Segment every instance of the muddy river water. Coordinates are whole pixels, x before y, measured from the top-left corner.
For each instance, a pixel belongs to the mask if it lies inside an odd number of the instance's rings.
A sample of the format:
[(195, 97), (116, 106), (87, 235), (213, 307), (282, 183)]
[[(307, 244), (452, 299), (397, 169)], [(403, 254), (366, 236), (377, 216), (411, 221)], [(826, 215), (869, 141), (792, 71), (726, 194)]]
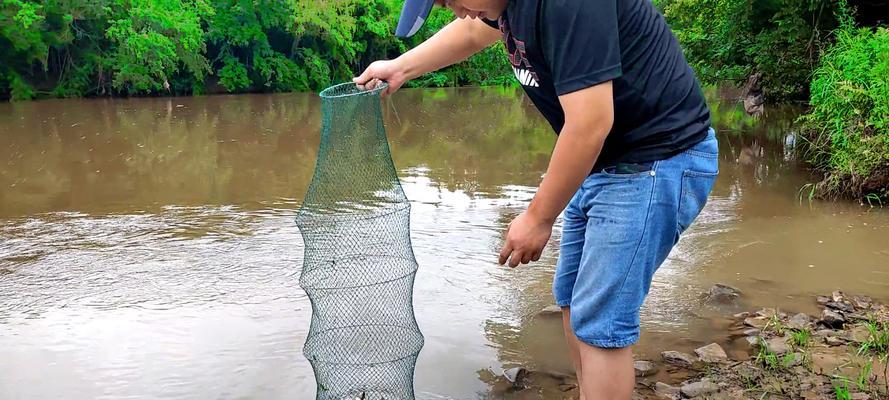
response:
[[(314, 377), (301, 352), (312, 308), (298, 283), (303, 243), (293, 218), (313, 171), (320, 127), (320, 103), (313, 93), (142, 99), (55, 100), (0, 105), (0, 399), (313, 399)], [(546, 166), (555, 137), (533, 107), (512, 89), (405, 89), (383, 104), (394, 161), (412, 206), (412, 238), (419, 265), (414, 297), (416, 317), (427, 340), (416, 366), (415, 388), (419, 399), (503, 398), (492, 381), (505, 367), (518, 366), (568, 372), (558, 320), (535, 315), (551, 302), (550, 287), (559, 238), (558, 226), (541, 262), (511, 270), (495, 264), (505, 225), (527, 205)], [(734, 101), (709, 96), (720, 143), (720, 176), (708, 205), (657, 274), (642, 312), (643, 332), (636, 354), (651, 358), (666, 349), (687, 350), (725, 337), (720, 316), (734, 311), (703, 304), (699, 295), (717, 282), (743, 290), (742, 307), (775, 307), (790, 311), (815, 311), (812, 294), (837, 290), (889, 299), (889, 212), (852, 203), (809, 202), (799, 191), (812, 177), (793, 157), (795, 109), (771, 109), (760, 119), (748, 118)]]

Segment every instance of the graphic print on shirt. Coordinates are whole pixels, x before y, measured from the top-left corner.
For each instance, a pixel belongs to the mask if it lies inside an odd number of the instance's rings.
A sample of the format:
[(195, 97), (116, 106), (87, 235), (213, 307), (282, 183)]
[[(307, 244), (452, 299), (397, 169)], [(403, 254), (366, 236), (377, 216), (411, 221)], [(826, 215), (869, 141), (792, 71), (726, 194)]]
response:
[(511, 32), (505, 18), (501, 16), (498, 23), (507, 51), (509, 60), (511, 64), (516, 78), (524, 86), (535, 87), (539, 86), (539, 79), (526, 56), (525, 42), (517, 39)]

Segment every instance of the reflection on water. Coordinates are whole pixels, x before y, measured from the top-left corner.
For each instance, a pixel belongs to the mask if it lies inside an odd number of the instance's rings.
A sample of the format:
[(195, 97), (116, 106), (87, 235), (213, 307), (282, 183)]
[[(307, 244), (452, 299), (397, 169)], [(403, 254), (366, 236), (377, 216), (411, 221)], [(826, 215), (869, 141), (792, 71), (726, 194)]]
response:
[[(66, 100), (0, 105), (0, 382), (0, 399), (173, 398), (177, 399), (240, 398), (287, 399), (312, 397), (315, 389), (310, 366), (300, 354), (312, 310), (297, 284), (303, 243), (293, 218), (311, 177), (320, 127), (319, 101), (309, 94), (117, 100)], [(511, 270), (495, 265), (504, 226), (527, 205), (546, 166), (554, 140), (541, 116), (514, 92), (495, 89), (450, 89), (446, 90), (404, 90), (383, 104), (394, 160), (411, 205), (412, 242), (420, 266), (414, 291), (415, 313), (427, 341), (417, 363), (416, 388), (418, 399), (504, 397), (490, 381), (503, 367), (520, 364), (539, 369), (568, 371), (557, 320), (534, 315), (551, 301), (549, 291), (559, 237), (557, 229), (541, 262)], [(792, 158), (794, 109), (772, 110), (760, 120), (748, 119), (738, 105), (712, 100), (721, 153), (721, 173), (708, 206), (656, 276), (642, 313), (643, 333), (638, 351), (649, 358), (665, 347), (687, 350), (706, 341), (721, 340), (712, 316), (727, 312), (702, 305), (698, 295), (717, 281), (743, 289), (745, 304), (808, 311), (811, 294), (839, 289), (886, 299), (889, 285), (889, 213), (848, 204), (799, 203), (797, 190), (811, 178)]]

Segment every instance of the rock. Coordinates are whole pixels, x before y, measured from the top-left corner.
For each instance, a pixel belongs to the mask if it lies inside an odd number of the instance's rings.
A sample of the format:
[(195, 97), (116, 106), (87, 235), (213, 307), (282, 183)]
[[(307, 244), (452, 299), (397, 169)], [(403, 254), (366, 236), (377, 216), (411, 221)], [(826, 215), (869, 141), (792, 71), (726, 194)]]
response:
[(843, 301), (845, 297), (844, 298), (844, 294), (840, 291), (838, 290), (832, 292), (831, 297), (832, 301), (837, 302)]
[(841, 365), (846, 364), (845, 349), (837, 348), (822, 348), (812, 352), (811, 356), (813, 372), (825, 375), (830, 375)]
[(707, 301), (711, 303), (728, 304), (734, 303), (741, 295), (741, 291), (735, 288), (725, 285), (717, 283), (709, 289), (709, 291), (706, 297)]
[(852, 302), (855, 307), (863, 309), (869, 309), (874, 301), (870, 297), (866, 296), (853, 296)]
[(848, 338), (852, 341), (856, 343), (860, 343), (870, 340), (870, 332), (866, 326), (862, 325), (856, 325), (850, 330), (848, 334)]
[(749, 317), (752, 314), (749, 312), (744, 311), (746, 312), (741, 312), (734, 314), (733, 313), (733, 317), (737, 319), (741, 319)]
[(820, 337), (825, 337), (835, 335), (836, 331), (835, 331), (831, 329), (821, 329), (814, 332), (814, 335)]
[(766, 341), (766, 345), (768, 350), (775, 353), (775, 354), (780, 355), (790, 352), (790, 347), (787, 343), (784, 337), (775, 337)]
[(745, 339), (748, 344), (752, 347), (754, 347), (758, 345), (759, 343), (759, 337), (757, 336), (747, 336)]
[(686, 353), (675, 351), (665, 351), (661, 353), (661, 354), (665, 362), (674, 365), (686, 368), (690, 368), (694, 365), (695, 359), (694, 357)]
[(816, 300), (818, 304), (823, 305), (832, 300), (829, 297), (825, 296), (820, 296), (820, 295), (816, 297)]
[(854, 400), (869, 400), (870, 398), (869, 394), (865, 393), (859, 393), (852, 393), (851, 395), (851, 399)]
[(756, 93), (754, 94), (750, 94), (744, 97), (743, 104), (745, 112), (749, 115), (758, 117), (762, 115), (764, 111), (764, 95), (761, 93)]
[(538, 312), (538, 315), (544, 316), (548, 316), (557, 315), (561, 316), (562, 312), (561, 308), (557, 305), (551, 305), (544, 308)]
[(709, 381), (702, 380), (702, 381), (690, 383), (682, 386), (680, 389), (681, 394), (685, 397), (692, 398), (709, 394), (715, 392), (719, 389), (718, 385)]
[(643, 377), (652, 375), (657, 373), (658, 369), (656, 365), (650, 361), (641, 360), (639, 361), (635, 361), (634, 363), (635, 377)]
[(854, 311), (856, 312), (847, 312), (843, 314), (844, 317), (847, 322), (856, 321), (865, 321), (870, 320), (868, 316), (860, 312)]
[(836, 312), (829, 309), (823, 309), (820, 322), (826, 326), (833, 328), (842, 328), (845, 321), (842, 315)]
[(662, 382), (656, 382), (655, 387), (655, 393), (660, 397), (671, 399), (678, 399), (680, 396), (680, 388), (673, 386), (667, 384)]
[(771, 308), (765, 308), (758, 310), (756, 313), (757, 315), (765, 318), (769, 318), (773, 316), (777, 315), (777, 313), (775, 309)]
[(807, 329), (810, 322), (810, 318), (807, 314), (803, 313), (798, 313), (793, 316), (787, 321), (786, 326), (792, 329), (799, 330)]
[(845, 302), (838, 302), (830, 301), (824, 305), (828, 308), (845, 312), (852, 312), (856, 309), (849, 303)]
[(836, 336), (827, 336), (824, 338), (824, 342), (830, 346), (839, 346), (844, 344), (845, 342), (846, 341), (841, 338)]
[(754, 328), (750, 328), (743, 331), (742, 330), (742, 334), (746, 336), (753, 336), (757, 335), (761, 332), (760, 329)]
[(513, 384), (514, 387), (523, 387), (525, 378), (528, 376), (528, 372), (525, 368), (519, 367), (516, 367), (505, 370), (503, 374), (506, 379)]
[(697, 354), (701, 361), (708, 363), (715, 363), (727, 360), (727, 355), (723, 348), (719, 344), (715, 343), (710, 344), (696, 349), (693, 351)]
[(761, 82), (762, 72), (751, 74), (741, 89), (744, 109), (747, 114), (757, 117), (761, 116), (763, 112), (765, 100)]
[(631, 400), (646, 400), (644, 396), (641, 394), (635, 391), (632, 394)]
[(747, 317), (749, 318), (745, 318), (744, 323), (747, 325), (760, 329), (764, 328), (767, 324), (767, 320), (765, 318), (759, 317)]

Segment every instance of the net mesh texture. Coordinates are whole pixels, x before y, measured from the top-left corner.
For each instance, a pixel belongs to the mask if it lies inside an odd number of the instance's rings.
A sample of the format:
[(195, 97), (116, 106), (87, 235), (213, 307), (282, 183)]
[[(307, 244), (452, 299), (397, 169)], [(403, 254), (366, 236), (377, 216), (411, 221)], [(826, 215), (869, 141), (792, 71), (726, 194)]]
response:
[(312, 303), (311, 326), (303, 349), (314, 370), (317, 386), (317, 400), (375, 400), (414, 399), (413, 376), (416, 359), (423, 345), (423, 338), (415, 320), (412, 302), (413, 282), (418, 266), (412, 250), (409, 227), (410, 205), (398, 179), (391, 157), (382, 118), (380, 94), (386, 87), (384, 83), (371, 90), (361, 90), (353, 83), (343, 83), (326, 89), (320, 93), (322, 104), (322, 124), (321, 139), (313, 178), (295, 220), (306, 244), (300, 283)]

